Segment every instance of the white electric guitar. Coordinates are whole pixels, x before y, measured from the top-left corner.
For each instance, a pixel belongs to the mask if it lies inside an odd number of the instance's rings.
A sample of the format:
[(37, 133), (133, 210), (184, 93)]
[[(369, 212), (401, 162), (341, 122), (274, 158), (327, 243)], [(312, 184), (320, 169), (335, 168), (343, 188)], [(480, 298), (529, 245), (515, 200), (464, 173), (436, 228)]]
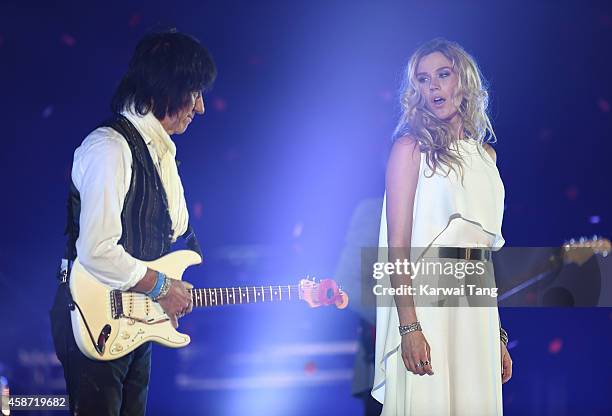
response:
[[(176, 330), (159, 304), (144, 295), (136, 292), (115, 290), (103, 284), (84, 269), (77, 259), (72, 266), (69, 282), (74, 304), (71, 311), (72, 328), (77, 345), (84, 355), (95, 360), (112, 360), (123, 356), (150, 340), (172, 348), (184, 347), (190, 343), (190, 337)], [(326, 306), (333, 304), (341, 310), (348, 305), (348, 296), (330, 279), (324, 279), (319, 282), (303, 279), (296, 285), (276, 285), (270, 286), (190, 289), (194, 307), (209, 307), (225, 305), (301, 300), (307, 302), (310, 307)], [(181, 280), (184, 272), (189, 266), (201, 263), (201, 257), (195, 252), (188, 250), (181, 250), (166, 255), (156, 260), (146, 263), (149, 268), (162, 272), (170, 278)]]

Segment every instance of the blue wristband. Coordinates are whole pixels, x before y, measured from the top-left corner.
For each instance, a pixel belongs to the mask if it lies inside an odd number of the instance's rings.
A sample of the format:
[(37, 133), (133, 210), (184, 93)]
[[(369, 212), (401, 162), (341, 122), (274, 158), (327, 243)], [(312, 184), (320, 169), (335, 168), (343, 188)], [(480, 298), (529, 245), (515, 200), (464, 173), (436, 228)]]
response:
[(145, 294), (149, 297), (153, 299), (157, 297), (160, 293), (164, 282), (165, 281), (166, 277), (163, 273), (159, 272), (157, 272), (157, 278), (156, 283), (152, 290)]

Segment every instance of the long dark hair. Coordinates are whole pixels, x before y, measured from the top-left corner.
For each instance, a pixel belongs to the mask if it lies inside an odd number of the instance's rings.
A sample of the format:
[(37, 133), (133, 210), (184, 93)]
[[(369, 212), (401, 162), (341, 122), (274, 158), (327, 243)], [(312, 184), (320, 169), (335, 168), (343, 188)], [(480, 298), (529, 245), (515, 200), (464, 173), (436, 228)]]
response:
[(167, 115), (171, 116), (175, 114), (189, 102), (190, 94), (197, 91), (205, 91), (211, 87), (216, 76), (216, 66), (211, 56), (205, 47), (195, 38), (172, 29), (167, 31), (148, 34), (140, 40), (130, 61), (127, 72), (120, 82), (113, 96), (111, 103), (111, 111), (119, 113), (129, 106), (133, 104), (135, 109), (140, 115), (144, 115), (151, 111), (160, 121)]

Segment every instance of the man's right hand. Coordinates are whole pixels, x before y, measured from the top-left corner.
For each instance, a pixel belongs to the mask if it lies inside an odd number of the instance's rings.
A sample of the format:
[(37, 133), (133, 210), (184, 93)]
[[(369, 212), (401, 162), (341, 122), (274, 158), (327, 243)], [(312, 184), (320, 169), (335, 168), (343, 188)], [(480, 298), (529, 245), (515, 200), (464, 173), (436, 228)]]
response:
[[(170, 282), (170, 288), (167, 295), (157, 301), (173, 323), (174, 328), (178, 328), (178, 318), (179, 318), (192, 311), (192, 300), (189, 290), (193, 287), (189, 283), (174, 279), (168, 278)], [(157, 281), (158, 272), (152, 269), (147, 269), (146, 275), (130, 290), (142, 293), (148, 293), (153, 289)]]
[(191, 294), (188, 290), (192, 287), (189, 283), (169, 278), (170, 284), (170, 288), (166, 296), (157, 300), (158, 302), (170, 319), (174, 328), (178, 328), (178, 319), (186, 314), (191, 312), (193, 306)]

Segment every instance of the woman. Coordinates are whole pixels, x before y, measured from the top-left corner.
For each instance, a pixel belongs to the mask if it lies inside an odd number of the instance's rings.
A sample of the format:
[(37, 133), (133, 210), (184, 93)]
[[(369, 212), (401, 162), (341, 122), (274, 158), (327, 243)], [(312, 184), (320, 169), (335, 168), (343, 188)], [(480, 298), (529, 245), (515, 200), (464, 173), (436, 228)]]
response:
[[(408, 259), (415, 265), (421, 258), (436, 257), (454, 263), (481, 261), (488, 273), (489, 279), (493, 279), (490, 250), (498, 249), (505, 243), (500, 231), (503, 214), (504, 187), (495, 164), (496, 154), (487, 142), (496, 139), (486, 112), (488, 101), (479, 70), (473, 58), (455, 43), (438, 38), (422, 45), (413, 55), (408, 64), (401, 95), (402, 114), (394, 135), (394, 141), (387, 167), (385, 201), (381, 220), (380, 247), (388, 247), (388, 261)], [(382, 415), (502, 415), (502, 385), (511, 378), (511, 360), (506, 348), (507, 336), (500, 326), (497, 306), (469, 307), (460, 298), (432, 300), (405, 292), (396, 296), (385, 306), (381, 298), (377, 310), (376, 369), (372, 395), (384, 405)], [(416, 284), (409, 276), (397, 274), (385, 279), (394, 287)], [(472, 250), (444, 249), (440, 247), (466, 247)], [(443, 278), (427, 282), (442, 285)]]

